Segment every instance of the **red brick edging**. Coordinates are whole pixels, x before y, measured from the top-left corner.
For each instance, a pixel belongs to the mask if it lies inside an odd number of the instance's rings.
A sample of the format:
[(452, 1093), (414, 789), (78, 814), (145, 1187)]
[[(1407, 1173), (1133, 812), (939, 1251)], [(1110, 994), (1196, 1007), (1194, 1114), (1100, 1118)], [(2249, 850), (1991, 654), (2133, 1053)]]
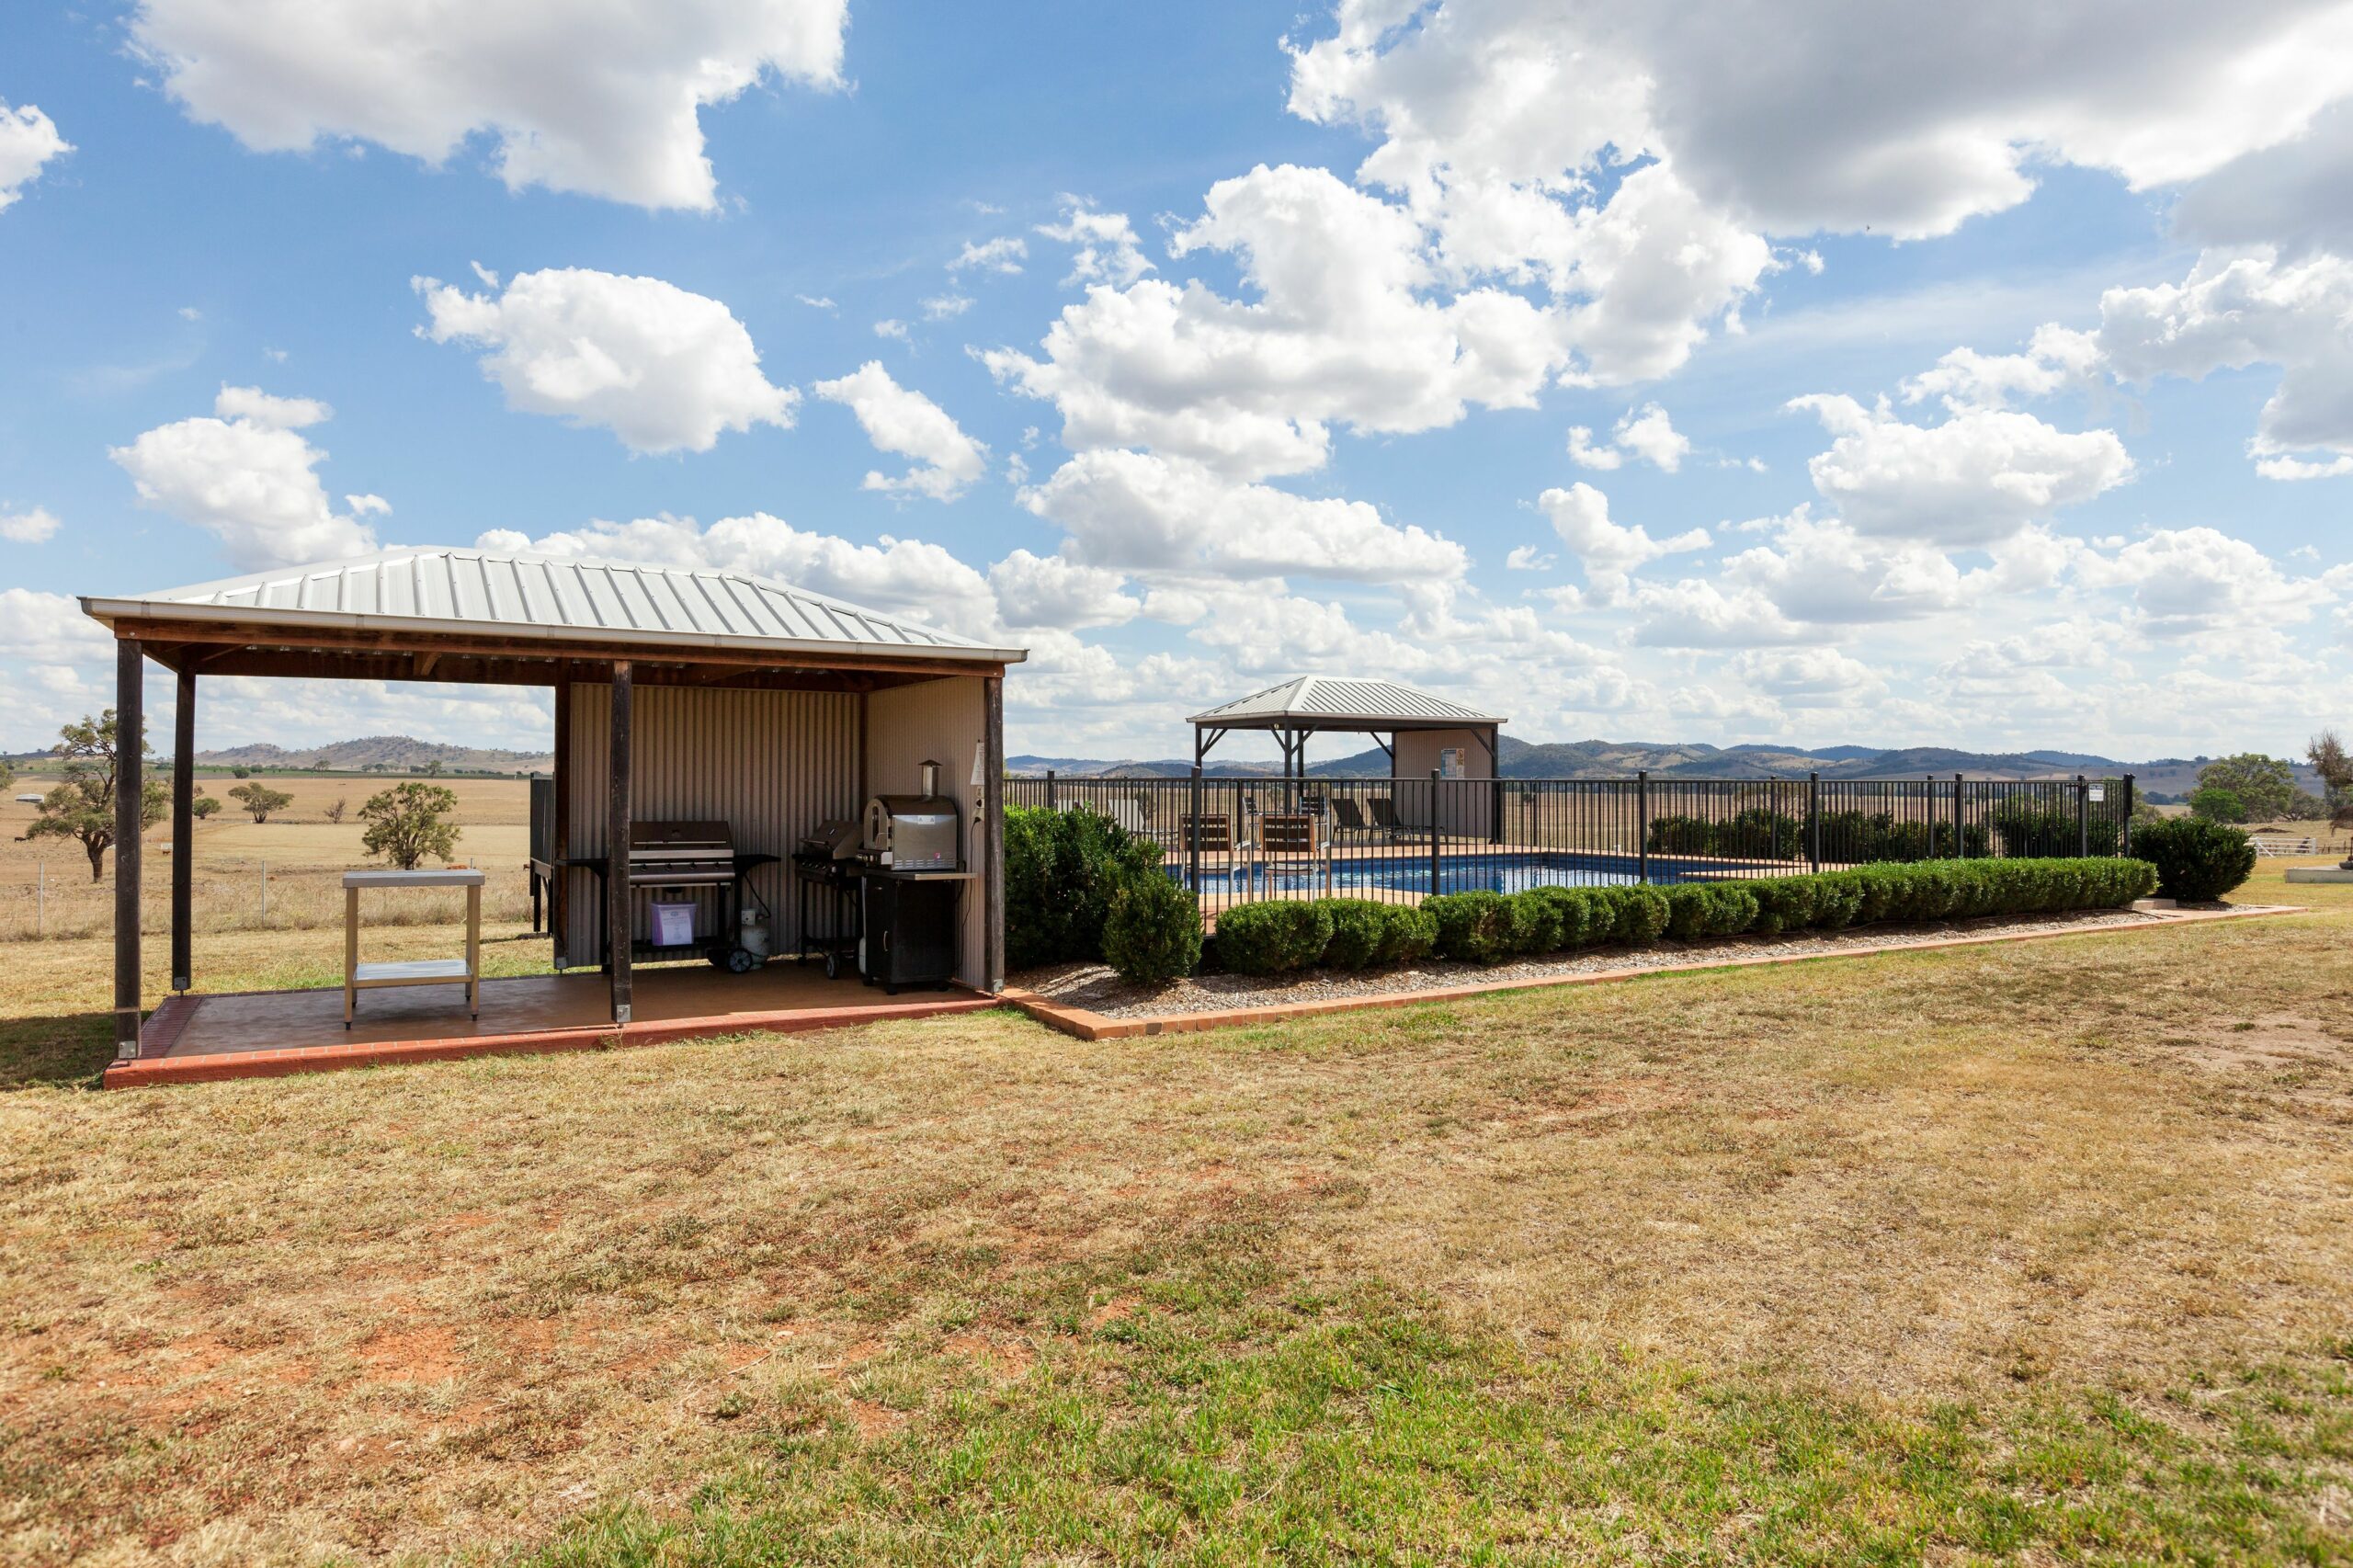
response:
[(1464, 999), (1514, 991), (1613, 983), (1653, 976), (1869, 957), (1891, 953), (2138, 931), (2156, 927), (2305, 913), (2303, 906), (2264, 906), (2218, 911), (2188, 910), (2143, 920), (2089, 927), (1920, 939), (1825, 952), (1703, 958), (1691, 962), (1508, 980), (1408, 991), (1367, 994), (1244, 1008), (1139, 1017), (1115, 1017), (1057, 1003), (1030, 991), (1008, 986), (1000, 998), (1048, 1026), (1084, 1040), (1119, 1040), (1270, 1023), (1289, 1018)]
[[(506, 1054), (526, 1054), (653, 1045), (686, 1039), (746, 1032), (790, 1033), (983, 1010), (1003, 1005), (998, 997), (969, 994), (853, 1008), (806, 1008), (653, 1021), (615, 1028), (612, 1024), (510, 1034), (404, 1040), (338, 1043), (324, 1046), (227, 1052), (176, 1058), (155, 1056), (113, 1062), (101, 1074), (101, 1087), (117, 1088), (289, 1075), (312, 1072)], [(174, 995), (157, 1007), (147, 1027), (168, 1031), (165, 1040), (175, 1040), (203, 998)]]

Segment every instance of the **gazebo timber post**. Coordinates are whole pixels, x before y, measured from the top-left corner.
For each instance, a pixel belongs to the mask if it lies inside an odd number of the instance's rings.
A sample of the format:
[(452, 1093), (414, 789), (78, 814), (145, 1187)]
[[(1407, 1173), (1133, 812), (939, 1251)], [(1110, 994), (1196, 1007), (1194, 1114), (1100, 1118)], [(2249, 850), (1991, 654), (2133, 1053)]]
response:
[(621, 1028), (631, 1023), (632, 998), (631, 959), (633, 915), (630, 874), (630, 855), (632, 816), (631, 773), (632, 665), (629, 660), (615, 660), (611, 666), (607, 847), (606, 943), (608, 951), (612, 1023)]
[(143, 650), (136, 638), (118, 638), (118, 677), (114, 848), (116, 856), (113, 1026), (117, 1060), (135, 1059), (140, 1050), (141, 1000), (141, 840), (143, 797)]
[(984, 900), (984, 988), (993, 995), (1005, 989), (1006, 937), (1003, 884), (1005, 855), (1005, 816), (1004, 784), (1005, 764), (1003, 676), (983, 676), (985, 709), (983, 809), (983, 851), (982, 896)]
[(173, 858), (170, 919), (172, 987), (176, 993), (186, 994), (192, 985), (193, 763), (197, 681), (192, 666), (177, 670), (175, 719), (175, 755), (171, 810)]

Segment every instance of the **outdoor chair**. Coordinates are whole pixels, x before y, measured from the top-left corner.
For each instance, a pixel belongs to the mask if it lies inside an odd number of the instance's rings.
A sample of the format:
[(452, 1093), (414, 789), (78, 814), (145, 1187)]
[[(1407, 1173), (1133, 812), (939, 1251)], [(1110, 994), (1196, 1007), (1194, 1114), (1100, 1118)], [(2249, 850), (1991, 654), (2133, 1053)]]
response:
[(1341, 834), (1351, 833), (1369, 838), (1377, 832), (1375, 824), (1367, 815), (1363, 804), (1353, 797), (1338, 796), (1332, 800), (1332, 809), (1336, 823), (1336, 838)]
[(1258, 859), (1268, 867), (1269, 873), (1286, 867), (1305, 867), (1312, 875), (1319, 870), (1327, 893), (1330, 890), (1332, 869), (1329, 847), (1321, 830), (1321, 816), (1301, 812), (1268, 812), (1258, 818), (1256, 849)]
[(1178, 847), (1188, 853), (1197, 848), (1203, 854), (1232, 855), (1233, 846), (1230, 817), (1224, 813), (1205, 813), (1197, 818), (1189, 814), (1180, 814), (1179, 820)]
[(1403, 838), (1426, 838), (1429, 836), (1429, 829), (1423, 826), (1402, 824), (1397, 818), (1393, 796), (1368, 796), (1365, 805), (1370, 809), (1374, 825), (1392, 840)]

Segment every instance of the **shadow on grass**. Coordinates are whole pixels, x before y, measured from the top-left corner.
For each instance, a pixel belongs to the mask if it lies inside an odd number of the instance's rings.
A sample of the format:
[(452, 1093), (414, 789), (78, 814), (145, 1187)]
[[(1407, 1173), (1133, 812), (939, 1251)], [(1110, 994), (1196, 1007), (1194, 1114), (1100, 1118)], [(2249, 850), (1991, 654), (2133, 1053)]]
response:
[(96, 1086), (99, 1075), (114, 1054), (109, 1014), (101, 1010), (54, 1016), (0, 1019), (0, 1093), (41, 1086)]

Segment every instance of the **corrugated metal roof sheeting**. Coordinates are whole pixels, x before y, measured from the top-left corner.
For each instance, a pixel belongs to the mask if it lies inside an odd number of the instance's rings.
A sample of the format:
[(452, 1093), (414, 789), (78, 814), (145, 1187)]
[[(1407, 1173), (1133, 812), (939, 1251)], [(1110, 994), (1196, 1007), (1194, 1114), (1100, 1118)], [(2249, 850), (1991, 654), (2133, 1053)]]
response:
[(1299, 677), (1193, 715), (1190, 722), (1211, 724), (1279, 718), (1343, 719), (1415, 722), (1503, 723), (1505, 720), (1393, 682), (1367, 679), (1311, 676)]
[(732, 571), (446, 549), (394, 550), (327, 565), (285, 570), (136, 596), (128, 602), (168, 606), (205, 606), (301, 615), (400, 618), (501, 633), (529, 628), (580, 632), (645, 632), (762, 641), (817, 642), (963, 650), (983, 646), (915, 621), (887, 616), (782, 583)]

